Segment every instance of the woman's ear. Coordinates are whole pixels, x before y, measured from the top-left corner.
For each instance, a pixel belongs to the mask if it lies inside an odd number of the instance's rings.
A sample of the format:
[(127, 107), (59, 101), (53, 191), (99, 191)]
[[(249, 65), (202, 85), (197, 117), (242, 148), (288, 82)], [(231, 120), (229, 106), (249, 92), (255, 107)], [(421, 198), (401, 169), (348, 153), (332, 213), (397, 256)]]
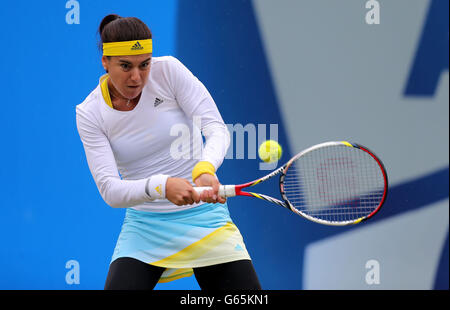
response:
[(109, 60), (107, 56), (102, 56), (101, 60), (102, 62), (102, 64), (106, 72), (108, 73)]

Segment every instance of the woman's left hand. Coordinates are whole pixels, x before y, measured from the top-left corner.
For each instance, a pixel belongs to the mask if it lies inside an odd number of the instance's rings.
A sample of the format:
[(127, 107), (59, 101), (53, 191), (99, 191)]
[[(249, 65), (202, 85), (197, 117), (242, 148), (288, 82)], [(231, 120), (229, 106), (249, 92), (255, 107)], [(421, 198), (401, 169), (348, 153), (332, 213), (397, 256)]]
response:
[(195, 179), (194, 183), (199, 187), (204, 186), (208, 186), (212, 187), (212, 190), (206, 190), (201, 193), (200, 196), (201, 201), (209, 203), (225, 203), (226, 199), (225, 198), (218, 195), (218, 192), (220, 184), (219, 180), (213, 175), (207, 173), (203, 173)]

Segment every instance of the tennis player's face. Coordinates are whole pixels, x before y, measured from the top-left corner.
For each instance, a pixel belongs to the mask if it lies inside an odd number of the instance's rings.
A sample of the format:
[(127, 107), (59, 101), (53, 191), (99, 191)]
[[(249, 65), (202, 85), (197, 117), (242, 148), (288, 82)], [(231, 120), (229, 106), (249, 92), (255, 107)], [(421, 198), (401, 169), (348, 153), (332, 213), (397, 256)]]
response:
[(128, 99), (134, 99), (140, 94), (148, 79), (148, 76), (150, 72), (151, 54), (141, 54), (143, 55), (123, 56), (115, 56), (109, 57), (103, 56), (101, 61), (106, 71), (107, 70), (114, 88), (124, 97)]

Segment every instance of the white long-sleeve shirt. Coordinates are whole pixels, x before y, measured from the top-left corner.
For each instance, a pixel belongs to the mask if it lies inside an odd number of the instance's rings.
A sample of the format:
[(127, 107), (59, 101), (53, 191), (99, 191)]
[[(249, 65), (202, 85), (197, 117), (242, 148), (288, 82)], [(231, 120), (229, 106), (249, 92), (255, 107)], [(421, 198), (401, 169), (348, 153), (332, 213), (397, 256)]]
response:
[[(118, 111), (106, 104), (99, 84), (82, 103), (76, 106), (76, 118), (78, 131), (84, 147), (89, 168), (101, 195), (107, 204), (114, 207), (131, 207), (138, 210), (146, 210), (156, 212), (167, 212), (188, 209), (196, 205), (177, 206), (165, 199), (165, 184), (168, 176), (184, 178), (192, 182), (191, 175), (192, 169), (198, 161), (209, 161), (217, 170), (222, 163), (230, 142), (229, 132), (211, 96), (203, 84), (176, 58), (169, 56), (152, 58), (149, 79), (142, 91), (141, 97), (135, 108), (130, 111)], [(206, 137), (204, 145), (201, 133)]]

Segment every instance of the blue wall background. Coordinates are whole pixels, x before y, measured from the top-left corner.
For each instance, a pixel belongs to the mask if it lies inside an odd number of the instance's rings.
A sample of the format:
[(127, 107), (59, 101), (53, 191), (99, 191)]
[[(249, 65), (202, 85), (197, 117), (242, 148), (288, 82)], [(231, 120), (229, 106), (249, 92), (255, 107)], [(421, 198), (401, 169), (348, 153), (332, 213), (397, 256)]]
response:
[[(108, 269), (108, 265), (119, 233), (125, 211), (108, 207), (102, 200), (91, 177), (75, 125), (75, 108), (97, 84), (102, 72), (96, 30), (102, 18), (109, 13), (139, 17), (150, 26), (154, 35), (154, 56), (175, 55), (209, 88), (227, 124), (266, 124), (269, 137), (269, 124), (278, 124), (278, 140), (285, 147), (281, 163), (300, 150), (296, 149), (286, 126), (263, 38), (252, 1), (167, 0), (163, 1), (80, 1), (80, 24), (68, 24), (65, 19), (73, 1), (48, 1), (8, 2), (2, 5), (0, 16), (2, 59), (0, 83), (2, 91), (0, 173), (2, 199), (0, 220), (0, 289), (102, 289)], [(320, 226), (301, 219), (282, 209), (263, 202), (237, 198), (229, 201), (230, 212), (244, 237), (263, 287), (267, 289), (303, 289), (305, 273), (304, 250), (311, 243), (357, 229)], [(445, 45), (431, 44), (424, 38), (418, 44), (415, 60), (411, 64), (408, 83), (403, 96), (434, 96), (434, 89), (424, 77), (431, 67), (437, 73), (448, 72), (448, 1), (432, 1), (429, 12), (424, 19), (423, 28), (433, 43), (447, 34)], [(448, 160), (447, 166), (414, 179), (394, 184), (382, 213), (366, 224), (369, 226), (448, 198)], [(222, 183), (234, 183), (257, 178), (268, 172), (260, 169), (258, 159), (227, 159), (218, 173)], [(436, 260), (438, 264), (432, 289), (448, 289), (448, 221), (446, 239)], [(165, 284), (159, 284), (156, 289), (198, 289), (196, 278), (192, 277)], [(66, 284), (66, 262), (76, 260), (80, 266), (80, 284)], [(277, 196), (277, 188), (262, 183), (259, 191)], [(430, 25), (434, 19), (442, 22)]]

